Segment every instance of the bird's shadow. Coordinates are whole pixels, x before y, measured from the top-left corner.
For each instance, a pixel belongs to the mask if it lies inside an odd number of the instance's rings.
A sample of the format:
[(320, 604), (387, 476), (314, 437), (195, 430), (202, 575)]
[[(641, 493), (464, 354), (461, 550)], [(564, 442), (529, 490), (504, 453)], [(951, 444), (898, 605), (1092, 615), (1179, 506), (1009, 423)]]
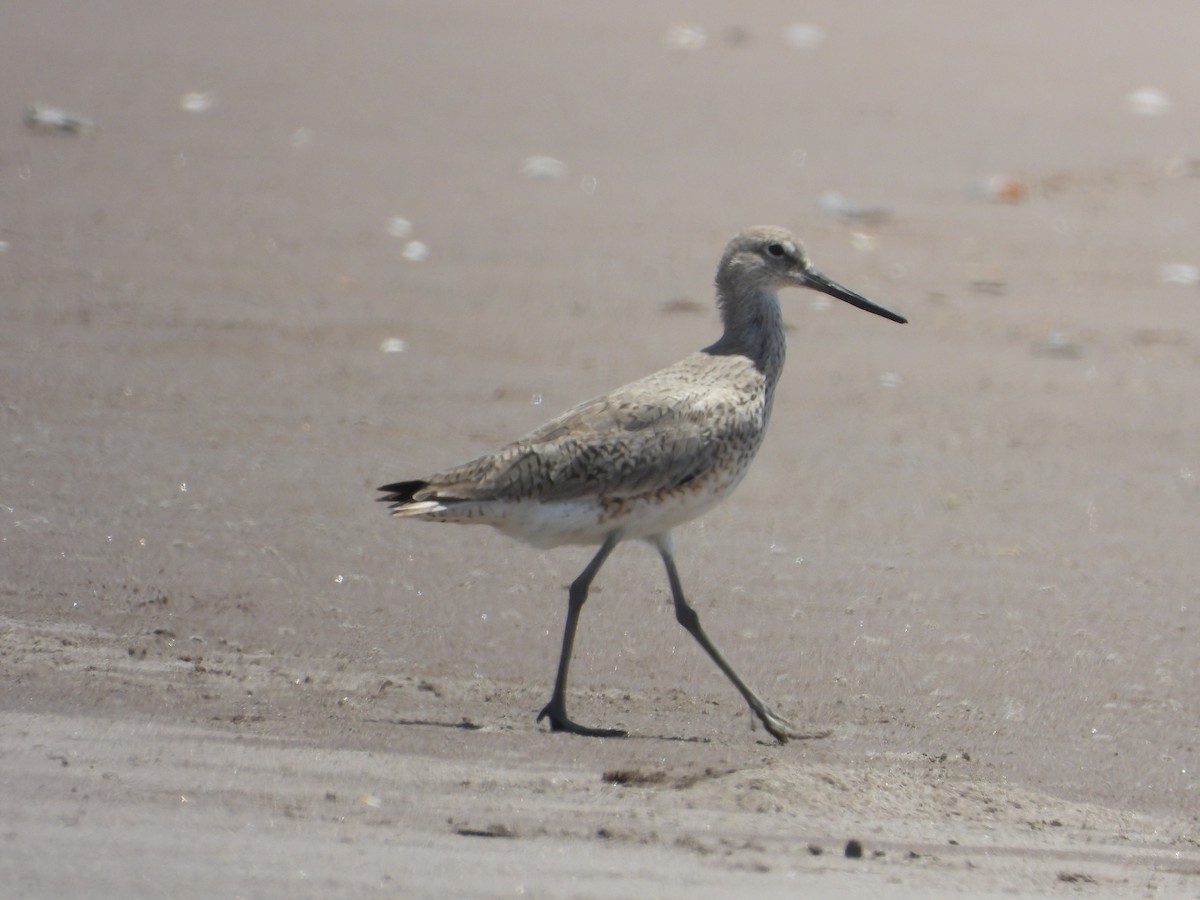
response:
[[(465, 719), (454, 721), (442, 721), (427, 719), (403, 718), (394, 718), (382, 720), (372, 720), (377, 724), (383, 724), (407, 727), (422, 727), (479, 731), (484, 730), (487, 726)], [(600, 740), (668, 741), (686, 743), (711, 743), (710, 739), (696, 736), (633, 734), (602, 736)], [(560, 735), (566, 737), (579, 737), (565, 732), (557, 732), (544, 728), (537, 728), (536, 732), (547, 735)], [(509, 727), (503, 727), (499, 730), (516, 730)]]
[(484, 726), (464, 718), (458, 721), (441, 721), (422, 719), (412, 719), (399, 718), (395, 719), (373, 720), (374, 724), (382, 724), (402, 726), (431, 727), (472, 731), (483, 730)]
[[(479, 731), (484, 730), (486, 726), (464, 718), (457, 721), (442, 721), (427, 719), (403, 718), (373, 720), (379, 724), (383, 724), (407, 727), (423, 727)], [(616, 735), (600, 738), (601, 740), (658, 741), (693, 744), (712, 744), (712, 739), (707, 737), (658, 734), (629, 733), (624, 735)], [(831, 729), (802, 734), (794, 734), (789, 737), (791, 741), (805, 742), (826, 739), (832, 735)], [(778, 742), (768, 738), (756, 738), (756, 742), (764, 746), (778, 746)], [(561, 734), (544, 728), (538, 728), (537, 731), (543, 734)], [(578, 737), (562, 731), (563, 737)]]

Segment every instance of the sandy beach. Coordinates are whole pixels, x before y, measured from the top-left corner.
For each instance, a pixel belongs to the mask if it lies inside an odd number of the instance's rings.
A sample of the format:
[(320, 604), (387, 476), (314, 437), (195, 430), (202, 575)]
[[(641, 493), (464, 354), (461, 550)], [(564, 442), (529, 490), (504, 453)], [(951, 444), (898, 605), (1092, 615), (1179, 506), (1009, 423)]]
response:
[[(8, 10), (0, 40), (0, 883), (18, 897), (1200, 897), (1200, 246), (1200, 72), (1194, 63), (1200, 11), (1193, 3), (926, 3), (886, 9), (854, 4), (367, 2), (55, 3)], [(719, 336), (711, 279), (725, 242), (755, 223), (794, 229), (821, 271), (910, 319), (904, 328), (796, 289), (782, 294), (790, 348), (765, 446), (746, 480), (721, 508), (674, 533), (681, 577), (711, 636), (777, 710), (816, 738), (777, 746), (678, 624), (656, 552), (641, 543), (620, 546), (591, 590), (572, 668), (571, 711), (584, 723), (628, 729), (619, 741), (552, 734), (533, 720), (551, 692), (569, 583), (591, 556), (588, 548), (530, 549), (488, 529), (393, 521), (375, 501), (376, 485), (426, 475), (515, 438), (570, 406), (670, 363)]]

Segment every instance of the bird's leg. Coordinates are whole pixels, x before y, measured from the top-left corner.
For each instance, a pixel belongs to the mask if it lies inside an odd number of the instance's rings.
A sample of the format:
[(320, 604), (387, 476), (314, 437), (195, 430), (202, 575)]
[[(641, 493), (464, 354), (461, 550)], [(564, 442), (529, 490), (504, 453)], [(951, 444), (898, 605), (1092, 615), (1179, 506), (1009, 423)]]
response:
[(608, 536), (596, 555), (570, 586), (569, 590), (567, 615), (557, 675), (553, 694), (550, 701), (538, 715), (537, 721), (548, 718), (551, 731), (563, 731), (586, 736), (605, 737), (623, 737), (627, 734), (624, 730), (591, 728), (574, 723), (566, 714), (566, 692), (569, 669), (575, 634), (580, 613), (587, 598), (591, 582), (620, 539), (620, 533), (614, 532)]
[(793, 726), (775, 713), (744, 683), (716, 646), (711, 641), (701, 626), (698, 615), (686, 601), (673, 557), (669, 535), (664, 533), (653, 537), (665, 565), (671, 589), (677, 621), (691, 634), (738, 690), (769, 733), (781, 744), (794, 735)]

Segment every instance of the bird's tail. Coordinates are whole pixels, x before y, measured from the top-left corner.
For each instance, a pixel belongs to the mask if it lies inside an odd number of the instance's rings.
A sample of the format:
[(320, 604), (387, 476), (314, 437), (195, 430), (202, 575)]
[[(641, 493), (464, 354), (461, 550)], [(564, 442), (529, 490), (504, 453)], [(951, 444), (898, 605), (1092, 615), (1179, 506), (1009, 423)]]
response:
[(377, 500), (391, 504), (389, 508), (393, 516), (403, 517), (418, 516), (440, 510), (443, 505), (436, 500), (418, 497), (418, 495), (430, 486), (429, 482), (422, 480), (411, 480), (382, 486), (377, 489), (385, 494)]

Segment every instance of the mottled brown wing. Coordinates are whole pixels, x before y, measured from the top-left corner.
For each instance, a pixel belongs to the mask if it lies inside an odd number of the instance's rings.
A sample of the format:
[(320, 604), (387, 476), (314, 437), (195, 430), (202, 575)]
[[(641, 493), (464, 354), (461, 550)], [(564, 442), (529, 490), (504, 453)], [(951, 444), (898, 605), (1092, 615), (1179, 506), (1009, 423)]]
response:
[(494, 452), (430, 479), (438, 495), (467, 499), (518, 499), (565, 500), (596, 494), (616, 498), (645, 494), (686, 484), (720, 463), (724, 455), (754, 439), (762, 425), (753, 427), (734, 397), (709, 389), (675, 391), (666, 399), (652, 390), (652, 384), (638, 382), (612, 394), (582, 403), (521, 439)]

